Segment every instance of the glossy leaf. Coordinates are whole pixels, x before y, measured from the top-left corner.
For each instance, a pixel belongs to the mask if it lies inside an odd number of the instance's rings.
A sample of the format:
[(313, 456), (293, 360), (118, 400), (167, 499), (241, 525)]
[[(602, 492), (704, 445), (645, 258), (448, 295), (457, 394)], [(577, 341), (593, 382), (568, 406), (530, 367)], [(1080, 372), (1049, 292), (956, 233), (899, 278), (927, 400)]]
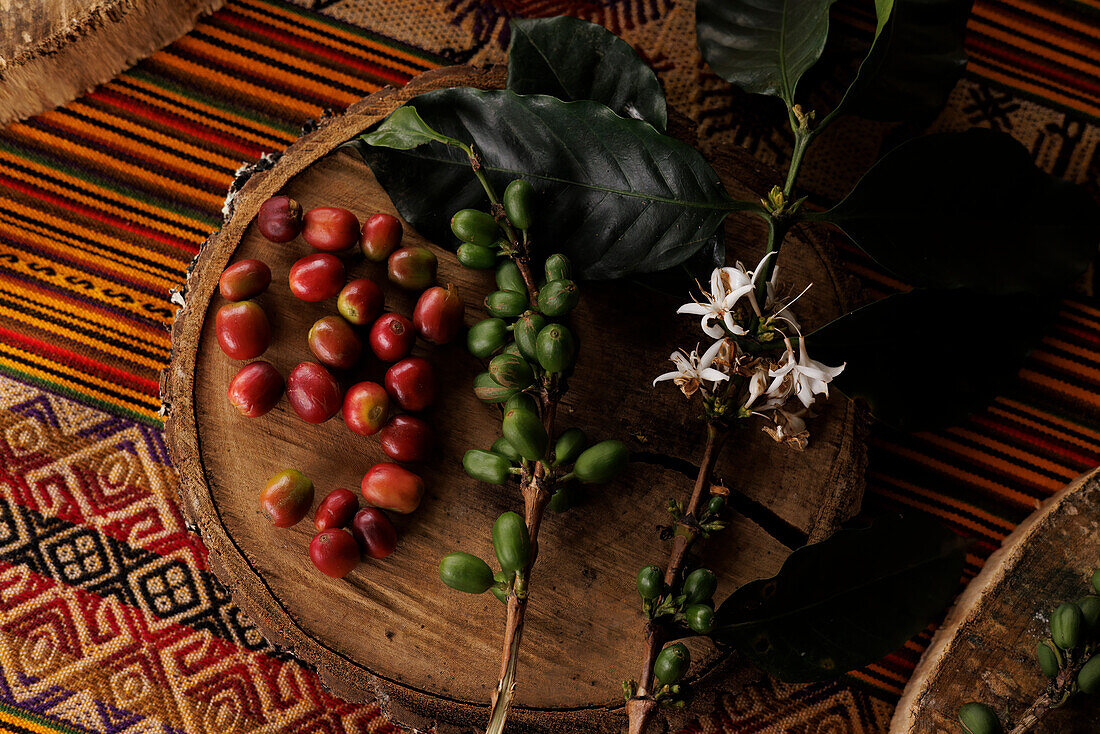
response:
[(1083, 189), (1040, 171), (1032, 162), (1027, 150), (1007, 134), (985, 129), (972, 129), (966, 132), (934, 134), (908, 141), (886, 155), (867, 172), (843, 201), (818, 217), (837, 224), (859, 247), (905, 282), (920, 286), (942, 288), (969, 287), (992, 293), (1045, 290), (1064, 285), (1084, 271), (1100, 241), (1100, 208)]
[(734, 592), (717, 610), (716, 627), (711, 635), (719, 644), (732, 645), (760, 667), (786, 682), (804, 682), (834, 678), (888, 655), (926, 627), (948, 605), (958, 589), (965, 555), (959, 538), (929, 519), (886, 517), (865, 529), (841, 530), (823, 542), (801, 548), (791, 554), (775, 578), (753, 581)]
[(425, 123), (413, 106), (403, 106), (392, 113), (375, 129), (362, 136), (362, 141), (369, 145), (402, 150), (408, 150), (432, 142), (453, 144), (458, 141), (440, 134)]
[(806, 0), (796, 3), (785, 0), (698, 0), (696, 7), (697, 42), (704, 58), (715, 73), (748, 92), (782, 97), (791, 106), (799, 79), (822, 55), (829, 29), (829, 10), (834, 0)]
[[(569, 257), (581, 278), (617, 278), (627, 274), (660, 271), (685, 261), (709, 243), (727, 213), (753, 205), (730, 200), (714, 171), (694, 148), (660, 133), (645, 122), (619, 117), (603, 105), (592, 101), (563, 102), (550, 96), (520, 96), (510, 92), (455, 88), (429, 92), (411, 101), (427, 124), (444, 135), (473, 144), (482, 161), (481, 170), (500, 192), (513, 178), (527, 178), (536, 190), (532, 235), (536, 247), (543, 242)], [(440, 244), (453, 244), (448, 222), (452, 213), (464, 208), (489, 208), (485, 195), (472, 173), (464, 152), (434, 143), (407, 151), (373, 147), (361, 142), (357, 147), (405, 219), (419, 231)]]
[(963, 42), (973, 0), (876, 0), (877, 26), (873, 44), (845, 98), (845, 104), (850, 103), (849, 111), (869, 119), (884, 120), (925, 119), (935, 114), (946, 104), (948, 97), (965, 70), (967, 60)]
[(663, 132), (667, 122), (666, 99), (655, 73), (626, 42), (601, 25), (567, 16), (514, 20), (511, 24), (511, 42), (508, 55), (507, 88), (519, 94), (545, 94), (565, 101), (592, 100), (603, 103), (620, 116), (644, 120)]
[(944, 291), (915, 291), (892, 295), (857, 310), (827, 324), (806, 337), (810, 356), (827, 364), (848, 363), (833, 385), (848, 395), (865, 399), (876, 417), (893, 426), (913, 431), (955, 421), (1001, 392), (1016, 375), (1027, 353), (1042, 336), (1044, 324), (1049, 323), (1050, 300), (1027, 294), (988, 295), (966, 290)]

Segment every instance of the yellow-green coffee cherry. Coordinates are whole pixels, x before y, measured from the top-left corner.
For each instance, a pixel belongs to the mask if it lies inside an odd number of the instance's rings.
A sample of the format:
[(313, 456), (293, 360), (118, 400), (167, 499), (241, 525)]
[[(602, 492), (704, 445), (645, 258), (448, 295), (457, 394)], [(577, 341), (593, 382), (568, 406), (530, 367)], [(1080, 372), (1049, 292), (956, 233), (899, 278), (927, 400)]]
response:
[(531, 219), (535, 192), (533, 186), (525, 180), (517, 179), (508, 184), (502, 196), (502, 203), (506, 214), (512, 225), (521, 230), (529, 229), (531, 225)]
[(467, 474), (474, 479), (494, 484), (504, 484), (511, 476), (512, 463), (508, 458), (496, 453), (479, 449), (471, 449), (466, 452), (462, 461), (463, 466)]
[(580, 295), (578, 288), (572, 280), (562, 279), (547, 282), (538, 293), (538, 306), (540, 311), (547, 316), (554, 317), (562, 316), (575, 308), (579, 301)]
[(489, 372), (483, 372), (474, 377), (474, 391), (477, 398), (483, 402), (492, 404), (503, 403), (518, 393), (518, 389), (506, 387), (502, 386), (493, 379)]
[(528, 308), (528, 300), (526, 295), (515, 291), (501, 290), (490, 293), (484, 300), (485, 310), (493, 316), (507, 318), (512, 318), (520, 315)]
[(493, 379), (503, 386), (520, 389), (530, 386), (534, 380), (533, 370), (528, 362), (518, 355), (506, 352), (492, 358), (489, 364), (489, 372)]
[(513, 409), (505, 412), (502, 422), (502, 432), (504, 436), (523, 458), (532, 461), (536, 461), (544, 457), (548, 442), (546, 431), (538, 416), (526, 410), (517, 410)]
[(958, 717), (966, 734), (1000, 734), (1002, 727), (1000, 722), (992, 708), (987, 705), (976, 702), (970, 702), (961, 707), (958, 713)]
[(456, 254), (458, 262), (468, 269), (485, 270), (495, 267), (497, 258), (496, 252), (492, 248), (470, 243), (463, 243), (458, 248)]
[(705, 568), (700, 568), (693, 571), (685, 578), (682, 591), (685, 596), (685, 604), (689, 605), (702, 603), (710, 600), (717, 588), (717, 578), (713, 572)]
[(577, 350), (575, 338), (570, 330), (562, 324), (553, 323), (548, 325), (541, 330), (536, 339), (535, 351), (538, 362), (548, 373), (563, 373), (571, 370), (575, 363)]
[(660, 596), (663, 591), (664, 586), (663, 579), (663, 573), (659, 567), (654, 565), (648, 565), (639, 570), (636, 579), (636, 584), (638, 592), (643, 599), (648, 600), (655, 599)]
[(508, 574), (522, 570), (526, 567), (530, 559), (530, 539), (527, 527), (522, 517), (514, 512), (506, 512), (499, 516), (492, 528), (492, 539), (495, 552), (499, 563), (503, 571)]
[(479, 358), (487, 358), (504, 346), (509, 336), (506, 323), (501, 318), (489, 318), (476, 323), (467, 331), (467, 346), (470, 353)]
[(572, 272), (571, 264), (568, 258), (564, 254), (557, 253), (549, 256), (545, 261), (544, 268), (545, 278), (547, 282), (571, 278)]
[(612, 479), (624, 469), (629, 458), (629, 453), (626, 447), (621, 441), (613, 440), (607, 440), (596, 444), (582, 452), (577, 458), (573, 468), (573, 473), (580, 482), (587, 483), (606, 483)]
[(684, 617), (690, 629), (699, 634), (704, 635), (708, 634), (714, 629), (714, 610), (711, 606), (704, 604), (691, 604), (684, 611)]
[(1077, 600), (1076, 604), (1080, 609), (1082, 613), (1084, 628), (1086, 632), (1092, 632), (1097, 630), (1100, 625), (1100, 596), (1093, 595), (1089, 595)]
[(496, 276), (497, 289), (514, 291), (526, 295), (527, 289), (522, 275), (516, 263), (511, 260), (505, 260), (497, 267)]
[(573, 463), (583, 450), (586, 443), (586, 437), (583, 431), (577, 428), (569, 428), (560, 435), (555, 444), (553, 466)]
[(658, 655), (654, 663), (653, 672), (658, 681), (664, 685), (670, 685), (680, 680), (687, 671), (690, 665), (690, 654), (687, 648), (681, 643), (674, 643), (664, 648)]
[(1077, 682), (1081, 691), (1087, 694), (1093, 694), (1100, 691), (1100, 655), (1093, 655), (1082, 667), (1078, 674)]
[(504, 437), (500, 437), (492, 444), (491, 451), (507, 458), (514, 462), (518, 462), (521, 458), (519, 454), (515, 449)]
[(439, 574), (442, 581), (451, 588), (468, 593), (477, 594), (483, 593), (493, 586), (494, 582), (493, 573), (490, 567), (480, 558), (464, 552), (455, 552), (447, 555), (442, 559), (439, 565)]
[(513, 334), (515, 341), (524, 357), (530, 360), (537, 360), (536, 347), (537, 336), (547, 323), (546, 318), (541, 314), (531, 311), (527, 311), (518, 318), (514, 325)]
[(1037, 644), (1036, 653), (1039, 665), (1042, 672), (1045, 676), (1052, 678), (1056, 676), (1059, 671), (1061, 664), (1061, 657), (1059, 652), (1052, 642), (1046, 641), (1041, 641)]
[(1066, 603), (1055, 609), (1051, 616), (1050, 623), (1051, 637), (1056, 645), (1065, 651), (1077, 646), (1080, 641), (1084, 620), (1081, 610), (1076, 604)]
[(484, 247), (489, 247), (496, 241), (498, 234), (498, 225), (491, 215), (485, 212), (473, 209), (464, 209), (452, 215), (451, 224), (452, 233), (462, 242), (467, 242)]

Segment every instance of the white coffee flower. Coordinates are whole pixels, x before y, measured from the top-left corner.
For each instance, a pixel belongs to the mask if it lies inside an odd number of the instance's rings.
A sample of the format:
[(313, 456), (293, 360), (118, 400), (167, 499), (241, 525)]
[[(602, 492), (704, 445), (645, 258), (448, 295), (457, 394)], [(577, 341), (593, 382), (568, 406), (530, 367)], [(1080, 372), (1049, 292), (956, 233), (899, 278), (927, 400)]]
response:
[(774, 398), (787, 397), (793, 394), (808, 409), (814, 401), (814, 396), (820, 394), (828, 395), (828, 383), (843, 372), (846, 363), (838, 367), (830, 367), (812, 359), (808, 355), (805, 344), (805, 339), (799, 338), (799, 355), (796, 361), (791, 343), (787, 340), (787, 351), (779, 367), (770, 371), (768, 375), (774, 379), (768, 393)]
[(695, 350), (688, 354), (682, 351), (675, 352), (670, 355), (670, 359), (675, 365), (676, 369), (658, 376), (653, 383), (654, 387), (660, 381), (672, 380), (681, 390), (685, 396), (690, 397), (698, 390), (703, 382), (712, 382), (716, 384), (721, 381), (728, 380), (728, 375), (716, 369), (711, 366), (717, 356), (722, 349), (725, 340), (721, 340), (712, 345), (700, 358)]
[(702, 293), (704, 301), (696, 301), (683, 305), (677, 310), (678, 314), (700, 315), (702, 331), (712, 338), (720, 338), (728, 334), (739, 336), (745, 335), (747, 331), (736, 321), (734, 310), (741, 299), (747, 296), (751, 306), (757, 315), (761, 313), (754, 294), (756, 275), (764, 263), (773, 253), (768, 253), (760, 262), (755, 270), (749, 272), (740, 261), (733, 267), (718, 267), (712, 272), (709, 292)]

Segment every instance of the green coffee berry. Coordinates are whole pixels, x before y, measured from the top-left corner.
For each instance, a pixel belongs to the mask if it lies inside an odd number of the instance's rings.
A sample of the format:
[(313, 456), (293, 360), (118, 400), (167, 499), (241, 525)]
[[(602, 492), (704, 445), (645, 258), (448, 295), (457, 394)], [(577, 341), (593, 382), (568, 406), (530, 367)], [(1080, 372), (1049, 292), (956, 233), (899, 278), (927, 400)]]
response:
[(1100, 623), (1100, 596), (1093, 595), (1089, 595), (1077, 600), (1076, 605), (1081, 609), (1085, 632), (1092, 632), (1097, 630)]
[(495, 267), (497, 259), (495, 251), (489, 247), (478, 245), (471, 243), (463, 243), (457, 248), (456, 255), (458, 260), (465, 268), (480, 270), (486, 270)]
[(714, 495), (709, 499), (707, 507), (708, 513), (715, 515), (720, 514), (725, 507), (726, 503), (725, 497), (718, 495)]
[(470, 353), (479, 358), (487, 358), (503, 347), (508, 340), (507, 324), (501, 318), (489, 318), (476, 323), (467, 331), (467, 346)]
[(536, 342), (538, 335), (548, 322), (542, 314), (531, 311), (527, 311), (518, 318), (514, 326), (513, 335), (522, 355), (529, 360), (537, 361)]
[(515, 449), (504, 437), (500, 437), (492, 444), (491, 451), (505, 457), (514, 462), (518, 462), (521, 458), (519, 454)]
[(1066, 603), (1055, 609), (1051, 616), (1050, 623), (1051, 637), (1056, 645), (1065, 651), (1077, 646), (1080, 641), (1082, 628), (1084, 624), (1084, 620), (1081, 610), (1076, 604)]
[(639, 570), (636, 579), (636, 584), (638, 592), (642, 598), (648, 600), (655, 599), (660, 596), (663, 591), (664, 586), (663, 579), (663, 573), (660, 568), (654, 565), (648, 565)]
[(684, 609), (684, 617), (690, 629), (699, 634), (705, 635), (710, 633), (714, 627), (714, 610), (711, 606), (704, 604), (693, 604)]
[(505, 318), (518, 317), (528, 308), (528, 300), (525, 294), (514, 291), (501, 290), (492, 292), (486, 297), (484, 302), (486, 311), (493, 316)]
[(563, 432), (558, 438), (555, 444), (553, 466), (573, 463), (583, 450), (586, 443), (586, 437), (583, 431), (577, 428), (570, 428)]
[(1091, 577), (1091, 583), (1095, 592), (1100, 595), (1100, 569), (1096, 569), (1093, 573)]
[(492, 569), (482, 559), (465, 552), (456, 552), (446, 555), (439, 563), (439, 574), (442, 581), (451, 588), (468, 593), (477, 594), (483, 593), (493, 586), (494, 582)]
[(506, 411), (502, 423), (502, 431), (504, 436), (522, 457), (530, 461), (536, 461), (544, 457), (548, 442), (546, 431), (537, 415), (525, 410), (513, 410)]
[(533, 186), (528, 181), (517, 179), (509, 183), (502, 196), (502, 203), (506, 214), (512, 225), (521, 230), (529, 229), (531, 225), (531, 219), (535, 192)]
[(705, 568), (700, 568), (691, 572), (684, 580), (682, 591), (685, 596), (685, 605), (698, 604), (709, 600), (717, 589), (717, 578), (713, 572)]
[(463, 209), (453, 215), (451, 219), (451, 231), (461, 242), (467, 242), (484, 247), (489, 247), (496, 241), (498, 234), (498, 225), (490, 214), (474, 209)]
[(469, 476), (477, 480), (499, 485), (505, 483), (511, 475), (512, 462), (506, 457), (494, 452), (477, 449), (470, 449), (464, 454), (462, 462), (464, 469)]
[(505, 405), (505, 413), (509, 410), (525, 410), (538, 416), (538, 407), (533, 397), (527, 393), (520, 392), (508, 400)]
[(1040, 641), (1037, 645), (1036, 654), (1041, 671), (1046, 676), (1052, 678), (1056, 676), (1060, 668), (1060, 656), (1056, 648), (1052, 642), (1044, 641)]
[(560, 486), (552, 495), (549, 501), (548, 506), (553, 512), (558, 513), (564, 512), (580, 504), (583, 499), (584, 495), (577, 484), (571, 482)]
[(687, 671), (690, 665), (690, 654), (687, 648), (681, 643), (674, 643), (664, 648), (658, 655), (654, 663), (653, 672), (658, 681), (664, 685), (670, 685), (680, 680)]
[(547, 316), (554, 317), (562, 316), (575, 308), (579, 301), (580, 296), (578, 288), (573, 281), (565, 279), (548, 281), (545, 286), (539, 291), (538, 300), (538, 306), (540, 311)]
[(1000, 734), (1002, 727), (1000, 722), (992, 708), (984, 704), (976, 702), (970, 702), (961, 707), (958, 713), (958, 717), (966, 734)]
[(526, 567), (530, 559), (530, 539), (527, 527), (522, 517), (514, 512), (505, 512), (499, 516), (492, 528), (492, 539), (495, 552), (499, 563), (503, 571), (510, 573), (520, 571)]
[(497, 267), (496, 276), (497, 289), (514, 291), (522, 294), (527, 295), (527, 288), (519, 267), (511, 260), (505, 260)]
[(518, 393), (518, 389), (506, 387), (502, 386), (493, 379), (488, 371), (477, 374), (474, 379), (474, 391), (477, 398), (483, 402), (492, 404), (499, 403), (503, 403)]
[(1092, 694), (1100, 692), (1100, 655), (1093, 655), (1082, 667), (1078, 674), (1077, 682), (1081, 691), (1087, 694)]
[(576, 342), (571, 331), (562, 324), (553, 323), (543, 328), (536, 338), (535, 354), (540, 366), (549, 373), (563, 373), (569, 371), (575, 364), (577, 351)]
[(544, 266), (545, 277), (547, 282), (558, 280), (563, 280), (571, 278), (571, 264), (568, 258), (564, 254), (557, 253), (549, 256), (546, 260)]
[(488, 371), (495, 381), (505, 387), (522, 389), (531, 385), (534, 380), (534, 375), (530, 364), (521, 357), (508, 352), (495, 356), (490, 361)]
[(629, 459), (629, 453), (626, 447), (621, 441), (613, 440), (608, 440), (596, 444), (582, 452), (577, 458), (573, 468), (573, 473), (580, 482), (601, 484), (610, 481), (624, 469)]

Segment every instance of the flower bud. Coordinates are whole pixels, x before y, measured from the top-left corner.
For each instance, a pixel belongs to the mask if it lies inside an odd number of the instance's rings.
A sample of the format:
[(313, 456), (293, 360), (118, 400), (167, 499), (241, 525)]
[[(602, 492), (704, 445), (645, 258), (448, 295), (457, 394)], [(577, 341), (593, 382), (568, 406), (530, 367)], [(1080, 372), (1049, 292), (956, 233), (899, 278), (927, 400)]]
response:
[(1000, 722), (992, 708), (984, 704), (976, 702), (970, 702), (961, 707), (958, 713), (958, 717), (966, 734), (1000, 734), (1002, 727)]
[(508, 458), (493, 452), (476, 449), (466, 451), (462, 461), (463, 467), (468, 475), (477, 480), (499, 485), (505, 483), (510, 476), (511, 462)]
[(650, 600), (655, 599), (660, 596), (664, 588), (663, 579), (663, 573), (659, 567), (654, 565), (644, 566), (638, 573), (636, 580), (636, 584), (638, 592), (643, 599)]
[(471, 243), (463, 243), (457, 248), (456, 256), (460, 264), (469, 269), (482, 270), (490, 269), (496, 267), (497, 256), (495, 251), (489, 247), (478, 245)]
[(1056, 645), (1064, 650), (1069, 650), (1077, 646), (1080, 641), (1081, 633), (1084, 621), (1081, 609), (1075, 604), (1066, 603), (1061, 605), (1052, 612), (1050, 621), (1051, 637)]
[(464, 552), (455, 552), (447, 555), (442, 559), (439, 565), (439, 575), (444, 584), (456, 590), (473, 594), (483, 593), (494, 585), (493, 573), (490, 567), (480, 558)]
[(484, 302), (486, 310), (493, 316), (507, 318), (520, 316), (528, 307), (528, 300), (526, 295), (515, 291), (499, 290), (487, 295)]
[(482, 359), (487, 358), (504, 346), (508, 338), (507, 326), (503, 320), (498, 318), (491, 318), (480, 321), (467, 331), (467, 347), (471, 354)]
[(573, 463), (582, 452), (586, 443), (586, 436), (580, 428), (570, 428), (563, 432), (558, 438), (555, 444), (553, 466)]
[(581, 483), (605, 483), (611, 480), (625, 468), (629, 458), (629, 451), (621, 441), (609, 440), (598, 443), (582, 452), (577, 458), (573, 468), (573, 473)]
[(713, 572), (705, 568), (700, 568), (693, 571), (685, 578), (682, 590), (685, 597), (685, 604), (689, 605), (702, 603), (708, 601), (713, 595), (717, 587), (717, 578)]
[(518, 572), (525, 568), (530, 559), (531, 544), (528, 529), (522, 517), (514, 512), (505, 512), (499, 516), (492, 528), (492, 539), (495, 552), (502, 570), (506, 573)]
[(562, 279), (548, 282), (539, 292), (538, 299), (538, 306), (540, 311), (547, 316), (554, 317), (562, 316), (575, 308), (579, 301), (580, 295), (576, 285), (572, 280)]
[(537, 415), (525, 410), (513, 410), (506, 411), (502, 423), (502, 431), (504, 436), (523, 458), (532, 461), (537, 461), (545, 456), (548, 440), (546, 431)]
[(654, 663), (653, 672), (658, 681), (664, 685), (670, 685), (680, 680), (687, 671), (690, 665), (690, 654), (687, 648), (681, 643), (674, 643), (664, 648), (658, 655)]
[(532, 368), (523, 358), (513, 354), (505, 353), (493, 357), (489, 364), (489, 372), (493, 379), (504, 387), (522, 389), (531, 385), (534, 380)]
[(494, 243), (498, 235), (498, 225), (490, 214), (474, 209), (464, 209), (452, 215), (451, 224), (452, 233), (462, 242), (469, 242), (484, 247), (488, 247)]
[(535, 353), (540, 366), (549, 373), (564, 373), (572, 369), (575, 363), (577, 351), (576, 342), (571, 331), (565, 325), (553, 323), (543, 328), (536, 337)]
[(502, 203), (506, 214), (512, 225), (521, 230), (529, 229), (531, 225), (531, 217), (535, 192), (533, 187), (528, 181), (517, 179), (509, 183), (502, 196)]

